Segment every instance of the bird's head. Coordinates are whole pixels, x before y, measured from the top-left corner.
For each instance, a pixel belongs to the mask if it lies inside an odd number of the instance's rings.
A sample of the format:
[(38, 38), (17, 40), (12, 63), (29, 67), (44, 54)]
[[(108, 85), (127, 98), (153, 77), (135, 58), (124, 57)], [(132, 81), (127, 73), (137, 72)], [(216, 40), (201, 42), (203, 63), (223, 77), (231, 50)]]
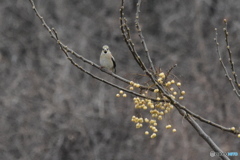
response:
[(106, 45), (104, 45), (103, 48), (103, 52), (106, 53), (109, 51), (109, 47)]

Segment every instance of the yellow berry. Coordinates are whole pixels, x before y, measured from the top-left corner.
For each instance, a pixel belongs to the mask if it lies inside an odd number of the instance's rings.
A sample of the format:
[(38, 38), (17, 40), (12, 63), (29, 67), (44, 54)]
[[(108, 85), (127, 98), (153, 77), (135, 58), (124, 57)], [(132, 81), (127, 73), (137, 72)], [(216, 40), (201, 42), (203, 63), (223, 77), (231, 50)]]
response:
[(132, 90), (135, 88), (133, 87), (128, 88), (131, 90)]
[(162, 116), (160, 114), (158, 117), (158, 120), (162, 120)]
[(167, 125), (166, 128), (167, 129), (171, 128), (172, 126), (171, 125)]
[(123, 94), (123, 91), (121, 90), (118, 92), (121, 94)]
[(240, 138), (240, 134), (238, 134), (238, 138)]
[(170, 91), (173, 91), (175, 89), (172, 87), (171, 86)]
[(151, 103), (150, 108), (152, 108), (153, 110), (154, 107), (153, 103), (152, 105)]
[(127, 94), (123, 94), (123, 97), (127, 97)]
[(143, 123), (143, 118), (139, 118), (138, 121), (139, 123)]
[(181, 91), (181, 94), (184, 95), (185, 95), (185, 91)]
[(142, 124), (138, 123), (136, 124), (136, 128), (141, 128), (142, 126)]
[(161, 100), (160, 97), (157, 97), (157, 100)]
[(135, 84), (135, 87), (139, 88), (140, 86), (140, 84)]
[(235, 127), (231, 127), (231, 130), (234, 131), (235, 129)]
[(134, 116), (133, 115), (131, 121), (135, 122), (136, 121), (136, 117)]
[(144, 105), (143, 109), (146, 110), (147, 108), (148, 107)]
[(172, 132), (176, 132), (176, 129), (173, 129)]
[(149, 121), (149, 120), (150, 119), (146, 118), (144, 119), (147, 124)]
[(156, 121), (155, 123), (153, 123), (154, 126), (158, 126), (157, 125)]
[(154, 104), (150, 101), (147, 101), (147, 105), (150, 106)]
[(162, 83), (162, 78), (158, 78), (158, 80), (156, 80), (160, 83)]
[(155, 118), (157, 117), (157, 114), (152, 114), (152, 117)]
[(152, 120), (154, 119), (150, 120), (150, 124), (156, 123), (156, 120)]
[(159, 77), (164, 78), (165, 78), (165, 75), (162, 71), (159, 75)]
[(174, 93), (173, 91), (173, 95), (177, 95), (177, 94), (176, 90)]
[(170, 95), (172, 99), (175, 99), (175, 96), (171, 95)]
[(158, 116), (156, 114), (152, 114), (153, 119), (154, 118)]
[(159, 89), (154, 89), (154, 93), (155, 93), (159, 92)]
[(163, 110), (166, 108), (163, 106), (159, 107)]
[(185, 97), (181, 96), (180, 95), (179, 100), (183, 100), (184, 98)]
[(134, 85), (134, 82), (132, 81), (130, 81), (130, 85)]
[(165, 83), (165, 86), (170, 86), (171, 84), (171, 82), (167, 81), (169, 82)]
[(161, 115), (164, 115), (164, 112), (162, 111), (158, 113)]
[(145, 135), (149, 135), (149, 132), (147, 131), (145, 131)]
[(178, 81), (177, 86), (181, 86), (181, 83), (179, 82)]
[(175, 80), (171, 80), (171, 83), (174, 84), (175, 82)]
[(151, 138), (155, 138), (156, 137), (156, 133), (153, 133), (151, 136)]
[(116, 97), (120, 97), (120, 94), (116, 94)]

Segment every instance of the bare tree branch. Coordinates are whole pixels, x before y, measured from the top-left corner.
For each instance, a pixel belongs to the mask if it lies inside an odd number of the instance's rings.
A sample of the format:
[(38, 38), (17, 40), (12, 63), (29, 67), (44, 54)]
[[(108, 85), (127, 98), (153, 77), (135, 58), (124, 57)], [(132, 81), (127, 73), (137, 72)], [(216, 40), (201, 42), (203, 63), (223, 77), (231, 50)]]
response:
[[(171, 103), (177, 108), (178, 106), (178, 108), (183, 110), (187, 113), (203, 122), (208, 124), (225, 131), (235, 134), (239, 134), (240, 132), (237, 130), (232, 130), (231, 128), (223, 127), (223, 126), (210, 121), (194, 113), (178, 102), (176, 100), (172, 99), (171, 95), (164, 89), (162, 85), (158, 83), (158, 82), (152, 74), (146, 68), (145, 72), (156, 86), (164, 96), (166, 96)], [(125, 22), (126, 21), (121, 21), (127, 18), (124, 17), (124, 0), (122, 0), (122, 2), (120, 10), (120, 21), (122, 33), (124, 36), (125, 41), (127, 44), (128, 45), (132, 45), (127, 43), (130, 42), (132, 42), (132, 40), (127, 38), (131, 36), (125, 36), (126, 34), (126, 30), (123, 28), (128, 28), (127, 31), (127, 35), (130, 35), (129, 30), (129, 28)], [(141, 61), (141, 59), (136, 59), (139, 61)], [(135, 53), (131, 53), (135, 55), (137, 54)], [(134, 51), (135, 50), (131, 51), (134, 52)]]
[(130, 33), (130, 29), (127, 25), (127, 20), (125, 16), (124, 15), (124, 0), (122, 0), (122, 3), (120, 9), (120, 26), (122, 33), (122, 34), (127, 45), (133, 56), (135, 60), (141, 68), (145, 73), (148, 72), (149, 72), (145, 65), (141, 59), (141, 58), (137, 52), (135, 48), (135, 46), (133, 42), (132, 41)]
[(153, 74), (156, 74), (156, 70), (153, 63), (149, 53), (149, 51), (146, 44), (144, 37), (142, 33), (142, 30), (139, 23), (139, 16), (140, 12), (141, 0), (138, 0), (137, 6), (136, 17), (135, 22), (136, 30), (137, 30), (142, 43), (143, 47), (145, 50), (147, 58), (150, 64), (153, 71)]
[[(172, 104), (178, 111), (191, 125), (198, 133), (209, 145), (215, 152), (223, 152), (203, 130), (195, 120), (194, 117), (201, 121), (215, 127), (228, 132), (235, 134), (239, 134), (239, 131), (231, 128), (227, 128), (215, 123), (208, 120), (194, 113), (178, 102), (172, 95), (167, 88), (166, 84), (159, 82), (157, 78), (156, 71), (147, 48), (142, 32), (139, 22), (139, 17), (141, 0), (138, 0), (137, 7), (135, 24), (141, 41), (146, 53), (147, 57), (153, 71), (150, 71), (146, 66), (137, 52), (134, 45), (133, 41), (132, 41), (129, 27), (128, 27), (126, 18), (124, 15), (124, 0), (122, 0), (120, 11), (120, 26), (124, 40), (128, 47), (135, 60), (139, 66), (149, 78), (154, 85), (154, 88), (146, 86), (139, 85), (137, 88), (149, 90), (154, 93), (157, 88), (159, 90), (159, 94), (166, 98), (168, 100), (164, 100), (147, 96), (125, 88), (115, 84), (97, 76), (83, 68), (83, 67), (77, 64), (69, 54), (72, 54), (84, 62), (89, 64), (98, 69), (114, 77), (119, 80), (128, 84), (131, 84), (132, 81), (126, 79), (113, 73), (104, 70), (98, 65), (78, 54), (69, 48), (60, 41), (57, 33), (54, 29), (50, 29), (50, 28), (46, 23), (44, 19), (39, 13), (36, 8), (33, 0), (29, 0), (32, 5), (33, 9), (37, 16), (41, 21), (43, 25), (53, 39), (57, 42), (61, 49), (64, 53), (68, 60), (76, 67), (93, 78), (103, 82), (111, 86), (136, 96), (139, 97), (156, 102), (166, 102)], [(219, 52), (217, 38), (217, 32), (216, 37), (217, 51), (219, 55), (221, 63), (224, 69), (226, 74), (234, 89), (236, 89), (230, 77), (224, 64), (221, 60), (221, 56)], [(231, 56), (231, 50), (227, 47), (229, 55), (230, 59), (231, 68), (235, 79), (235, 83), (238, 84), (233, 63)], [(229, 46), (227, 38), (228, 32), (227, 34), (227, 30), (225, 33), (227, 46), (228, 46)], [(224, 159), (229, 159), (228, 157), (223, 155), (221, 158)], [(234, 92), (238, 95), (237, 91)], [(170, 70), (167, 74), (169, 74)]]
[[(225, 38), (225, 40), (227, 47), (228, 54), (229, 58), (229, 62), (231, 66), (232, 74), (233, 75), (235, 84), (238, 89), (240, 89), (240, 84), (238, 82), (237, 75), (235, 70), (234, 63), (232, 57), (232, 52), (230, 48), (229, 39), (228, 40), (229, 35), (227, 27), (228, 27), (227, 25), (227, 21), (225, 18), (224, 21), (226, 28), (224, 28)], [(239, 93), (238, 94), (239, 96)]]
[[(230, 83), (232, 87), (234, 92), (238, 98), (239, 99), (240, 99), (240, 95), (234, 84), (234, 83), (231, 77), (228, 72), (226, 67), (222, 59), (222, 58), (221, 54), (219, 50), (219, 46), (218, 37), (217, 28), (215, 28), (216, 36), (214, 39), (215, 40), (217, 55), (218, 53), (220, 63), (225, 73), (226, 78), (227, 78)], [(228, 44), (227, 35), (228, 33), (225, 31), (224, 30), (226, 37), (227, 48), (228, 48), (230, 48)], [(234, 66), (232, 64), (232, 72), (233, 72), (235, 76), (233, 77), (236, 77)], [(229, 49), (228, 49), (229, 53), (230, 56), (231, 54), (231, 50), (230, 52)], [(229, 60), (231, 64), (232, 62), (233, 64), (232, 60)], [(238, 84), (237, 80), (235, 80), (236, 84)], [(230, 57), (229, 59), (231, 59), (231, 55)]]
[[(198, 122), (197, 124), (195, 120), (194, 122), (194, 119), (189, 115), (187, 115), (185, 119), (187, 119), (187, 120), (195, 129), (198, 133), (209, 145), (214, 151), (219, 153), (223, 153), (223, 152), (215, 143), (204, 131), (198, 124)], [(231, 160), (224, 154), (220, 156), (223, 160)]]

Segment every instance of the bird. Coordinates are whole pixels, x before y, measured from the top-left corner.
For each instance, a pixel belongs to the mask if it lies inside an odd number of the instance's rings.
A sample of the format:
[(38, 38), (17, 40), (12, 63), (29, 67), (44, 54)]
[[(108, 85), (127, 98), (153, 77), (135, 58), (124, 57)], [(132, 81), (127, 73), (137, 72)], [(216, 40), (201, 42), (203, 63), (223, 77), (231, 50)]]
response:
[(102, 49), (102, 51), (100, 57), (100, 63), (101, 67), (106, 68), (108, 70), (113, 71), (111, 72), (116, 73), (116, 65), (114, 57), (113, 57), (109, 48), (107, 45), (104, 45)]

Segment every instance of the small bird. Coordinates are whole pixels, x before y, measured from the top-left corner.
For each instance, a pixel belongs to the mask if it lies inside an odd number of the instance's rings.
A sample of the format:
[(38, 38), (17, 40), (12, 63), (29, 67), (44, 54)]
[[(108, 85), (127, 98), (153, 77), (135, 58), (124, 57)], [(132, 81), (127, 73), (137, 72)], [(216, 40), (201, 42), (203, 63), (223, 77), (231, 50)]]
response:
[(100, 65), (105, 68), (112, 71), (114, 73), (116, 73), (116, 65), (115, 60), (110, 51), (108, 46), (106, 44), (105, 46), (104, 44), (103, 49), (100, 56)]

